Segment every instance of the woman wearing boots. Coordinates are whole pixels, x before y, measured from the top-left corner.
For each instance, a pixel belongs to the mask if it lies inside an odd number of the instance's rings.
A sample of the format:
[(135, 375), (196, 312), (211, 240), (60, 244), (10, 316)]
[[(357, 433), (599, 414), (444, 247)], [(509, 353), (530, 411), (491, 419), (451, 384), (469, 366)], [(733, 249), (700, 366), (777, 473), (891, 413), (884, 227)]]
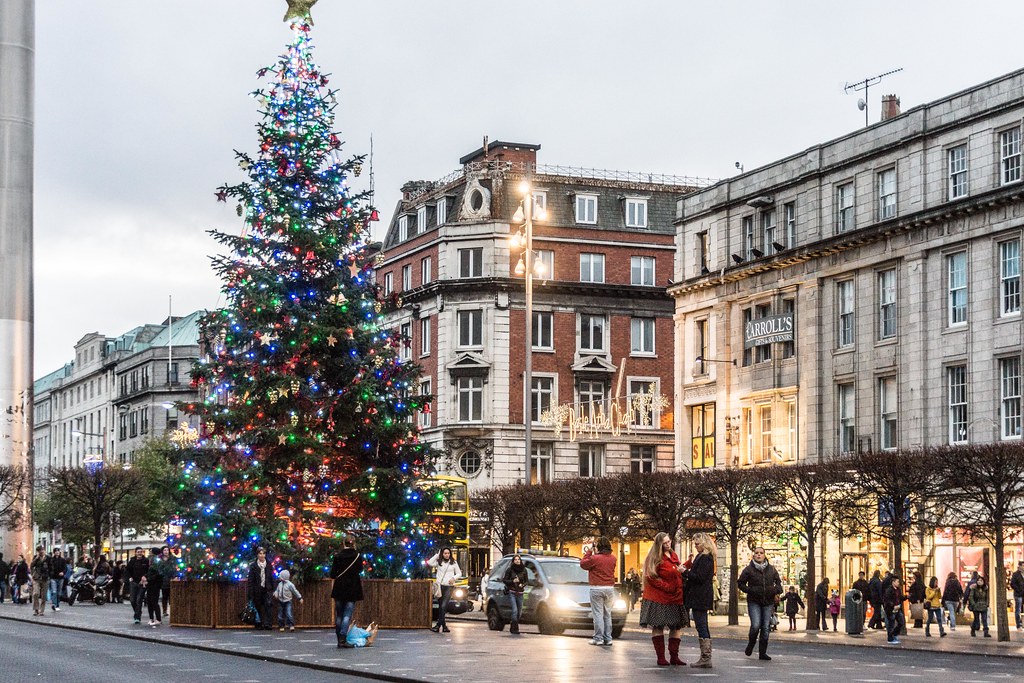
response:
[(737, 590), (746, 594), (750, 621), (750, 626), (745, 654), (751, 657), (755, 644), (758, 644), (759, 658), (766, 661), (772, 659), (767, 654), (771, 616), (774, 611), (777, 600), (782, 592), (781, 580), (776, 569), (768, 562), (764, 548), (758, 547), (753, 550), (753, 558), (737, 579)]
[[(662, 532), (657, 534), (644, 562), (644, 577), (643, 598), (639, 620), (640, 628), (652, 628), (652, 640), (659, 666), (677, 665), (686, 666), (679, 656), (681, 630), (684, 619), (683, 606), (683, 585), (680, 570), (680, 560), (672, 548), (672, 538), (666, 533)], [(665, 659), (665, 645), (664, 630), (669, 627), (668, 649), (671, 659)]]
[(519, 635), (519, 618), (522, 613), (524, 590), (528, 583), (528, 577), (526, 568), (523, 563), (520, 554), (515, 554), (502, 579), (510, 599), (511, 614), (510, 629), (509, 633)]
[(713, 580), (715, 573), (715, 562), (714, 557), (715, 545), (708, 534), (701, 532), (694, 535), (693, 544), (698, 553), (693, 560), (692, 565), (683, 572), (684, 584), (684, 603), (687, 609), (692, 611), (694, 624), (698, 634), (701, 655), (699, 660), (691, 666), (699, 668), (712, 668), (712, 648), (710, 632), (708, 626), (708, 612), (713, 608)]
[(461, 570), (450, 547), (444, 547), (442, 551), (426, 561), (428, 565), (435, 568), (435, 581), (440, 589), (440, 596), (438, 600), (439, 615), (437, 623), (430, 630), (447, 633), (451, 632), (446, 623), (446, 610), (452, 594), (456, 581), (462, 577)]

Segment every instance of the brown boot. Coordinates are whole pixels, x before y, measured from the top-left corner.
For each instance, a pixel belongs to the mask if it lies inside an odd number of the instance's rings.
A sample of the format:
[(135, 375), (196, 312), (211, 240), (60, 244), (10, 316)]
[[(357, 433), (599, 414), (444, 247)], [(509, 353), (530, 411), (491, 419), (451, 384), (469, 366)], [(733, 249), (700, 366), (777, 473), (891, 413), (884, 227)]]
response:
[(663, 635), (659, 635), (657, 636), (652, 636), (652, 641), (657, 657), (657, 664), (660, 666), (668, 666), (669, 662), (665, 657), (665, 639)]
[(710, 638), (699, 638), (699, 644), (701, 656), (699, 660), (691, 665), (693, 668), (712, 668), (712, 661), (711, 659), (712, 647)]
[(686, 666), (686, 663), (679, 658), (680, 638), (668, 638), (668, 651), (670, 655), (670, 664), (678, 666)]

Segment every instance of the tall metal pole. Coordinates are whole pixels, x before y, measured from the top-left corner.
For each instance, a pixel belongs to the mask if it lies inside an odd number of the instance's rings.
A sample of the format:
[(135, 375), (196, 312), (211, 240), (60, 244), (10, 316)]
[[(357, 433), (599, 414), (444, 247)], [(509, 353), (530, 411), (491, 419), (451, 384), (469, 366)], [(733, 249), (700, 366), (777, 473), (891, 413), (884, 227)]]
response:
[[(0, 4), (0, 293), (0, 451), (0, 465), (24, 466), (33, 475), (33, 385), (33, 273), (32, 269), (34, 120), (34, 0), (3, 0)], [(3, 533), (2, 548), (9, 559), (20, 553), (29, 556), (32, 542), (31, 487), (34, 477), (30, 475), (30, 488), (24, 504), (26, 524), (20, 531)]]

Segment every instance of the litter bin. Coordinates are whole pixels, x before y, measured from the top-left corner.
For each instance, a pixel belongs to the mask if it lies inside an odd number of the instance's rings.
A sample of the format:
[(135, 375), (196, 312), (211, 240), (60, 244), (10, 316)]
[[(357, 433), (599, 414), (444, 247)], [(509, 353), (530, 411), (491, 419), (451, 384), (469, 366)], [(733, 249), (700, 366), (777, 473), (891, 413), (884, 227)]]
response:
[(862, 633), (864, 626), (863, 593), (856, 589), (851, 589), (845, 595), (845, 611), (846, 633), (850, 635), (858, 635)]

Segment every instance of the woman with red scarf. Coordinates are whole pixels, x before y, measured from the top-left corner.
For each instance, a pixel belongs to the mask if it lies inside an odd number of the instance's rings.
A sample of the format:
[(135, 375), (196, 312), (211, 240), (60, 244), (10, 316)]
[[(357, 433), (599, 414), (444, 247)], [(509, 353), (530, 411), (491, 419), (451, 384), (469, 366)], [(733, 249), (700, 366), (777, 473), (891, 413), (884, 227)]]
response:
[[(651, 627), (652, 631), (652, 640), (659, 666), (677, 665), (686, 666), (679, 657), (681, 629), (685, 619), (683, 604), (683, 583), (680, 571), (680, 560), (672, 548), (672, 538), (665, 532), (657, 534), (644, 563), (643, 601), (641, 607), (639, 622), (641, 628)], [(668, 648), (670, 659), (666, 661), (664, 630), (667, 626), (669, 630)]]

